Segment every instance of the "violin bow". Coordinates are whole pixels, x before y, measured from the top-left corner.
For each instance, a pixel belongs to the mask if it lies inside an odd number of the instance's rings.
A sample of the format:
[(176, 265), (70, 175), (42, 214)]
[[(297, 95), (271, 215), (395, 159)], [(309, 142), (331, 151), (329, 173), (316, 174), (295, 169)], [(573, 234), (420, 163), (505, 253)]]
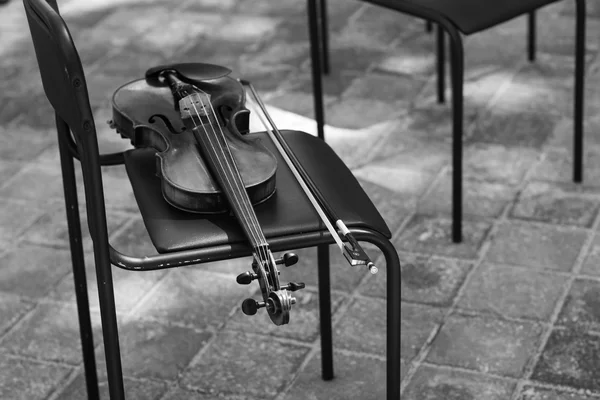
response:
[[(241, 84), (249, 87), (253, 97), (272, 128), (270, 129), (260, 113), (256, 113), (271, 139), (280, 153), (311, 203), (313, 207), (329, 231), (344, 256), (351, 266), (366, 265), (369, 271), (373, 274), (377, 273), (378, 269), (365, 252), (342, 220), (337, 215), (333, 209), (318, 189), (293, 152), (267, 111), (265, 106), (253, 86), (249, 81), (238, 79)], [(343, 243), (341, 238), (331, 222), (335, 220), (335, 224), (340, 231), (347, 243)]]

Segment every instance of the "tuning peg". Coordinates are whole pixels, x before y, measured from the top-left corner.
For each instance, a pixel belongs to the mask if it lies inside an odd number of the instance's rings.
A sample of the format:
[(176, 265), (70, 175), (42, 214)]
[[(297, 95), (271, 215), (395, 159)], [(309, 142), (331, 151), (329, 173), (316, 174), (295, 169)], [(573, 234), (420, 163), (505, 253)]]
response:
[(291, 266), (297, 263), (299, 259), (297, 255), (294, 253), (286, 253), (280, 258), (276, 259), (276, 264), (283, 264), (287, 267)]
[(242, 306), (242, 310), (244, 314), (249, 315), (254, 315), (257, 313), (258, 309), (262, 308), (266, 306), (265, 302), (259, 302), (253, 299), (249, 298), (248, 298), (243, 301)]
[(291, 282), (286, 286), (285, 286), (281, 288), (292, 292), (305, 288), (305, 284), (303, 283), (299, 283)]
[(237, 276), (236, 280), (238, 284), (244, 285), (248, 285), (249, 284), (254, 280), (258, 278), (258, 275), (249, 271), (247, 271)]

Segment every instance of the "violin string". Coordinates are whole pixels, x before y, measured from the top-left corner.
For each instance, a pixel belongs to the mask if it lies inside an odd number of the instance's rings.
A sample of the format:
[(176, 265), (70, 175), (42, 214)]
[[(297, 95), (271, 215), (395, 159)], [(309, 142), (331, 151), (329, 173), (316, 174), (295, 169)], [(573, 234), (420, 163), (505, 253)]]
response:
[[(267, 262), (268, 258), (268, 254), (266, 249), (264, 249), (264, 235), (261, 235), (261, 230), (255, 226), (254, 222), (246, 216), (241, 216), (246, 220), (249, 227), (252, 238), (256, 243), (256, 246), (258, 250), (258, 258), (263, 263)], [(217, 147), (213, 143), (208, 131), (202, 122), (200, 114), (193, 100), (193, 96), (190, 96), (185, 89), (184, 91), (188, 98), (192, 97), (191, 103), (201, 126), (207, 135), (211, 147), (216, 151)], [(235, 200), (239, 205), (247, 207), (246, 203), (238, 199), (238, 194), (233, 190)], [(217, 132), (209, 116), (207, 120), (216, 138)], [(188, 108), (188, 113), (196, 127), (199, 125), (195, 122), (189, 107)], [(204, 110), (207, 108), (201, 96), (197, 96), (201, 103)], [(216, 114), (212, 105), (208, 102), (210, 108), (216, 121)], [(228, 184), (233, 187), (233, 183), (229, 181), (228, 175), (224, 174)], [(224, 134), (220, 126), (218, 126), (224, 141), (225, 139)], [(230, 171), (232, 174), (233, 172), (231, 166), (225, 163)], [(225, 156), (222, 144), (219, 148), (223, 154)], [(218, 159), (221, 168), (224, 169), (222, 161)], [(202, 94), (206, 94), (203, 90)]]
[[(255, 232), (254, 233), (258, 239), (257, 242), (260, 258), (263, 264), (268, 262), (269, 258), (269, 253), (266, 241), (261, 229), (256, 220), (255, 215), (251, 207), (249, 199), (245, 202), (241, 200), (240, 204), (245, 208), (249, 216), (254, 216), (254, 218), (250, 218), (251, 222), (249, 225)], [(223, 153), (227, 152), (231, 160), (234, 160), (230, 150), (226, 143), (225, 135), (221, 127), (218, 123), (218, 119), (214, 108), (210, 102), (208, 102), (208, 108), (212, 113), (215, 121), (217, 121), (217, 126), (224, 144), (221, 149)], [(232, 174), (238, 174), (238, 182), (242, 183), (242, 179), (239, 170), (231, 168), (230, 164), (228, 166)], [(217, 132), (209, 117), (208, 119), (211, 127), (216, 137)], [(206, 106), (201, 97), (202, 106), (206, 109)], [(245, 187), (242, 186), (241, 190), (245, 191)]]

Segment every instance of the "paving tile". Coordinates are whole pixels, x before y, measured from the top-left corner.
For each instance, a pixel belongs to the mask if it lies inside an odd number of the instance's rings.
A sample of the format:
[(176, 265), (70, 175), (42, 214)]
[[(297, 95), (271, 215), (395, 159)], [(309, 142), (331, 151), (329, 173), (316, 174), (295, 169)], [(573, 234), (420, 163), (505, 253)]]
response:
[(59, 165), (49, 169), (48, 166), (42, 166), (33, 164), (23, 169), (0, 189), (0, 196), (6, 198), (20, 200), (38, 201), (38, 200), (59, 202), (64, 198), (63, 190), (62, 177)]
[(408, 362), (401, 358), (400, 361), (400, 380), (402, 381), (406, 375), (407, 372), (410, 365)]
[(581, 269), (581, 273), (597, 276), (600, 275), (600, 236), (596, 235), (593, 240), (584, 261)]
[[(34, 311), (13, 330), (3, 338), (0, 346), (6, 349), (13, 354), (17, 354), (41, 360), (51, 361), (76, 365), (82, 361), (81, 345), (77, 309), (74, 304), (56, 304), (39, 304)], [(99, 313), (91, 312), (94, 337), (100, 337)]]
[(586, 231), (568, 228), (559, 229), (551, 226), (527, 224), (504, 223), (495, 234), (494, 239), (486, 257), (487, 261), (503, 264), (509, 264), (561, 271), (571, 271), (587, 236)]
[[(426, 343), (432, 333), (440, 325), (443, 315), (443, 309), (430, 307), (422, 305), (402, 302), (401, 305), (401, 357), (406, 361), (412, 360)], [(379, 313), (379, 325), (383, 324), (383, 314)], [(379, 352), (383, 353), (383, 342), (379, 346)]]
[(455, 371), (432, 366), (421, 366), (404, 392), (402, 398), (406, 400), (428, 399), (433, 400), (475, 400), (479, 399), (494, 400), (509, 399), (515, 385), (512, 382), (490, 377), (484, 375), (471, 373), (464, 371)]
[(71, 372), (71, 368), (52, 364), (41, 363), (34, 361), (20, 359), (9, 356), (0, 357), (0, 369), (4, 372), (0, 376), (0, 397), (4, 399), (19, 400), (39, 400), (46, 399), (54, 389)]
[[(174, 380), (182, 373), (192, 361), (194, 357), (207, 343), (211, 337), (210, 333), (197, 331), (192, 329), (181, 327), (164, 325), (159, 323), (149, 322), (130, 321), (125, 323), (120, 323), (119, 332), (124, 375), (141, 379), (162, 380)], [(106, 380), (105, 355), (101, 352), (97, 352), (96, 357), (98, 363), (99, 379)]]
[[(400, 254), (401, 264), (401, 275), (402, 279), (400, 292), (402, 300), (445, 307), (450, 306), (472, 265), (466, 262), (405, 254)], [(387, 269), (380, 268), (378, 274), (369, 278), (365, 284), (360, 289), (361, 293), (368, 296), (386, 297)]]
[(534, 352), (542, 330), (540, 326), (534, 323), (526, 322), (513, 322), (485, 317), (476, 317), (460, 315), (453, 315), (445, 323), (433, 342), (426, 360), (433, 363), (459, 367), (513, 377), (520, 377)]
[[(207, 394), (199, 392), (194, 392), (186, 390), (176, 387), (174, 387), (168, 392), (162, 400), (211, 400), (215, 398), (213, 394)], [(250, 396), (242, 394), (239, 395), (235, 394), (220, 396), (217, 398), (224, 400), (258, 400), (257, 397)]]
[[(429, 77), (434, 72), (436, 64), (436, 53), (433, 48), (434, 44), (434, 40), (433, 36), (425, 35), (421, 32), (417, 33), (405, 38), (395, 45), (393, 49), (387, 51), (385, 56), (378, 65), (375, 66), (375, 70), (397, 75), (407, 75), (425, 77)], [(414, 18), (410, 17), (413, 23), (412, 29), (414, 29), (414, 25), (421, 23)], [(404, 15), (398, 13), (396, 19), (402, 19)]]
[(412, 211), (415, 208), (417, 199), (416, 196), (407, 195), (402, 193), (398, 193), (388, 188), (364, 179), (359, 179), (361, 186), (367, 194), (383, 218), (391, 232), (395, 232), (400, 226), (402, 222)]
[(384, 57), (385, 51), (386, 50), (361, 47), (356, 46), (350, 41), (337, 40), (333, 39), (330, 44), (330, 50), (329, 57), (331, 70), (350, 71), (360, 73), (364, 73), (371, 64), (376, 63)]
[(411, 35), (412, 31), (411, 27), (418, 23), (416, 19), (406, 14), (395, 12), (391, 12), (386, 8), (374, 6), (366, 6), (349, 23), (341, 32), (342, 35), (350, 35), (354, 38), (359, 35), (368, 37), (373, 44), (383, 47), (399, 39), (403, 39)]
[(393, 190), (397, 194), (418, 196), (425, 192), (435, 177), (434, 173), (420, 171), (418, 168), (398, 166), (392, 166), (384, 164), (371, 164), (355, 170), (352, 172), (356, 177), (362, 181), (368, 181), (388, 189)]
[[(395, 108), (400, 107), (404, 108), (409, 107), (413, 100), (413, 94), (419, 92), (425, 84), (426, 80), (408, 76), (397, 76), (389, 74), (384, 74), (370, 73), (356, 79), (343, 94), (343, 99), (361, 99), (374, 101), (379, 101), (391, 105)], [(371, 112), (371, 107), (364, 109), (362, 116), (365, 117), (365, 110)]]
[[(37, 130), (48, 131), (56, 126), (55, 124), (54, 111), (43, 90), (38, 75), (34, 80), (28, 78), (30, 82), (36, 82), (27, 84), (32, 88), (23, 87), (20, 89), (28, 94), (24, 96), (22, 91), (17, 94), (9, 94), (4, 97), (3, 107), (0, 110), (0, 120), (14, 123), (15, 126), (29, 127)], [(55, 135), (51, 133), (50, 138), (55, 141)]]
[(483, 115), (477, 118), (476, 124), (469, 139), (477, 142), (492, 143), (509, 147), (522, 147), (540, 149), (552, 134), (559, 121), (558, 117), (540, 113), (526, 113), (515, 111), (510, 111), (499, 109), (492, 107)]
[(318, 400), (342, 400), (352, 398), (358, 398), (366, 400), (372, 400), (385, 398), (386, 388), (386, 383), (385, 361), (373, 358), (350, 356), (338, 353), (334, 353), (335, 380), (329, 381), (321, 380), (321, 362), (319, 356), (313, 357), (302, 371), (286, 395), (281, 399), (290, 400), (301, 400), (305, 399)]
[[(36, 244), (49, 245), (55, 247), (69, 247), (69, 236), (64, 201), (63, 203), (49, 209), (36, 220), (23, 234), (22, 240)], [(108, 212), (106, 216), (109, 235), (114, 232), (130, 219), (127, 215)], [(84, 248), (91, 248), (93, 244), (90, 236), (86, 212), (84, 206), (80, 206), (80, 217), (82, 240), (84, 244)]]
[(225, 331), (221, 333), (202, 355), (187, 369), (182, 378), (182, 387), (192, 387), (214, 395), (218, 393), (229, 394), (244, 394), (254, 396), (260, 396), (265, 399), (272, 399), (291, 380), (292, 376), (308, 352), (308, 348), (290, 344), (285, 344), (260, 336)]
[[(347, 90), (351, 87), (353, 82), (361, 75), (354, 71), (335, 70), (330, 72), (330, 74), (323, 76), (322, 83), (322, 90), (326, 98), (338, 98)], [(299, 70), (301, 71), (293, 71), (289, 76), (287, 82), (282, 83), (283, 88), (293, 88), (294, 91), (298, 91), (302, 93), (307, 93), (312, 96), (313, 87), (312, 82), (312, 75), (310, 71)]]
[[(280, 337), (292, 339), (300, 341), (313, 342), (318, 338), (320, 333), (319, 312), (319, 302), (318, 293), (304, 289), (293, 293), (293, 295), (297, 300), (290, 313), (290, 319), (289, 324), (281, 326), (277, 326), (272, 323), (266, 312), (261, 311), (255, 316), (246, 316), (239, 307), (233, 316), (226, 324), (227, 329), (244, 332), (260, 334), (267, 334), (274, 337)], [(331, 312), (335, 315), (341, 303), (346, 299), (336, 293), (332, 293), (332, 299)], [(260, 293), (255, 293), (253, 297), (258, 300), (260, 297)]]
[(596, 336), (574, 331), (555, 329), (551, 334), (537, 363), (531, 377), (532, 380), (557, 385), (570, 386), (579, 389), (600, 390), (600, 380), (597, 373), (599, 367), (600, 351), (600, 339)]
[[(165, 384), (146, 380), (142, 381), (135, 380), (125, 377), (124, 380), (125, 395), (127, 399), (138, 400), (160, 400), (166, 391), (167, 385)], [(77, 378), (70, 383), (59, 395), (61, 400), (77, 400), (86, 398), (87, 394), (84, 375), (79, 374)], [(108, 382), (103, 380), (99, 382), (100, 392), (101, 399), (109, 398)]]
[[(340, 338), (340, 346), (345, 349), (382, 355), (385, 355), (386, 343), (385, 337), (387, 329), (386, 320), (386, 303), (379, 299), (356, 299), (342, 317), (340, 322), (334, 328), (334, 336)], [(404, 341), (404, 325), (402, 325), (402, 338)], [(410, 345), (411, 340), (409, 336), (408, 340)]]
[(0, 199), (0, 241), (7, 243), (14, 242), (28, 227), (32, 225), (37, 218), (42, 214), (39, 205), (33, 202), (26, 202), (22, 203), (10, 202)]
[(566, 326), (572, 329), (578, 329), (600, 331), (600, 310), (598, 301), (600, 293), (600, 282), (592, 280), (580, 279), (576, 279), (573, 283), (557, 319), (556, 324)]
[[(235, 307), (236, 312), (241, 313), (241, 304), (244, 299), (251, 296), (256, 289), (257, 285), (242, 286), (237, 283), (234, 275), (219, 275), (199, 269), (191, 267), (173, 269), (158, 285), (154, 291), (145, 300), (136, 313), (136, 318), (156, 320), (165, 323), (176, 323), (189, 325), (201, 329), (216, 330)], [(201, 294), (202, 301), (197, 300)]]
[(414, 217), (411, 220), (399, 235), (393, 241), (397, 249), (411, 252), (440, 255), (469, 259), (473, 259), (477, 258), (480, 247), (490, 228), (491, 224), (484, 220), (477, 220), (467, 218), (463, 219), (463, 241), (457, 244), (452, 242), (451, 234), (452, 224), (451, 220), (443, 218), (418, 214)]
[[(547, 144), (552, 147), (558, 149), (566, 149), (567, 153), (571, 156), (573, 147), (574, 135), (574, 127), (573, 118), (569, 117), (564, 117), (557, 122), (552, 130)], [(600, 143), (600, 139), (594, 134), (585, 134), (588, 133), (600, 131), (600, 118), (596, 115), (586, 112), (583, 124), (583, 130), (585, 138), (585, 148), (588, 149), (592, 146), (597, 147)], [(586, 99), (589, 99), (587, 104), (593, 103), (593, 99), (600, 98), (600, 96), (596, 93), (588, 95), (586, 93)], [(600, 107), (594, 104), (594, 108), (600, 108)]]
[(544, 388), (527, 385), (523, 387), (518, 400), (592, 400), (594, 397), (587, 396), (579, 391), (567, 391), (556, 389)]
[(458, 303), (459, 308), (481, 311), (495, 315), (501, 318), (509, 317), (516, 318), (529, 318), (546, 321), (550, 319), (557, 301), (560, 297), (565, 287), (565, 277), (548, 273), (519, 268), (484, 263), (475, 271), (467, 284), (462, 296)]
[[(531, 177), (535, 179), (564, 182), (572, 182), (573, 176), (573, 159), (572, 152), (565, 149), (550, 149), (545, 155), (541, 162), (535, 167)], [(596, 151), (589, 149), (584, 152), (583, 166), (585, 165), (583, 186), (592, 186), (596, 187), (600, 181), (600, 157)]]
[(0, 337), (21, 317), (35, 305), (31, 302), (23, 299), (17, 296), (3, 292), (0, 292)]
[(584, 227), (591, 227), (597, 214), (600, 203), (600, 199), (597, 198), (585, 197), (573, 190), (574, 188), (553, 183), (539, 182), (534, 181), (528, 183), (526, 187), (520, 194), (510, 213), (511, 217), (565, 225), (574, 225)]
[(537, 152), (531, 149), (525, 148), (512, 148), (499, 145), (480, 144), (476, 144), (466, 148), (464, 152), (464, 156), (463, 179), (480, 179), (484, 176), (486, 181), (500, 181), (514, 185), (520, 183), (525, 174), (534, 164), (538, 156)]
[(56, 133), (51, 130), (43, 130), (35, 129), (23, 123), (24, 121), (20, 120), (7, 127), (0, 127), (0, 158), (4, 161), (28, 161), (34, 158), (53, 143), (56, 142)]
[(355, 97), (351, 97), (342, 101), (337, 101), (326, 107), (325, 112), (327, 116), (327, 120), (330, 125), (342, 128), (355, 129), (360, 129), (372, 126), (388, 118), (397, 112), (398, 108), (391, 104), (380, 100), (371, 100)]
[[(512, 201), (517, 191), (515, 186), (505, 184), (501, 182), (489, 182), (469, 179), (463, 181), (463, 203), (464, 213), (468, 215), (493, 218), (499, 217), (507, 204)], [(418, 204), (418, 213), (425, 214), (441, 214), (450, 215), (452, 211), (452, 179), (451, 175), (447, 173), (443, 178), (437, 181), (433, 188)]]
[[(113, 266), (111, 270), (112, 274), (115, 300), (115, 305), (119, 313), (128, 313), (147, 294), (150, 289), (157, 284), (166, 273), (166, 270), (148, 271), (129, 271)], [(91, 308), (99, 309), (99, 300), (97, 280), (97, 276), (93, 254), (89, 253), (86, 257), (85, 261), (86, 269), (86, 279), (88, 290), (88, 299)], [(61, 281), (50, 294), (51, 298), (63, 301), (74, 301), (75, 299), (73, 274), (71, 273), (61, 280)]]
[(47, 294), (60, 280), (68, 274), (71, 268), (70, 257), (70, 252), (63, 250), (25, 244), (21, 246), (13, 248), (8, 253), (3, 255), (2, 265), (0, 267), (0, 274), (2, 278), (0, 281), (0, 289), (8, 293), (35, 298), (40, 298)]

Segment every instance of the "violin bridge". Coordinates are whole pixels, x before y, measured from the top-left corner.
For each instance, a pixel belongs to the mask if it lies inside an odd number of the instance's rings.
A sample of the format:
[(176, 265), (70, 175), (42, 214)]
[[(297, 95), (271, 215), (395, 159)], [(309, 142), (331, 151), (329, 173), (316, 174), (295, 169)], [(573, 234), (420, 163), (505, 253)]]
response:
[(201, 93), (195, 92), (183, 98), (179, 101), (179, 106), (180, 116), (182, 119), (193, 118), (211, 118), (212, 113), (211, 99), (209, 93)]

